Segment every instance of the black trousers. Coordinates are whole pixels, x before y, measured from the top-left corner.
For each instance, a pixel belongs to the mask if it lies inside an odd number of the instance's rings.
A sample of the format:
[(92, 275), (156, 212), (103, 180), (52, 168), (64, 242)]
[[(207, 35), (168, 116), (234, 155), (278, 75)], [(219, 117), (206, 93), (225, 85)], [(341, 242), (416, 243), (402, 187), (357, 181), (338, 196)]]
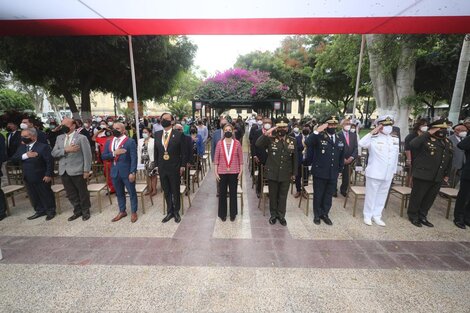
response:
[(83, 177), (83, 175), (79, 175), (71, 176), (65, 173), (61, 177), (67, 196), (74, 209), (74, 214), (78, 215), (89, 216), (90, 214), (90, 209), (91, 205), (90, 200), (90, 196), (87, 187), (87, 181)]
[(461, 178), (460, 181), (460, 188), (457, 197), (455, 205), (454, 214), (454, 221), (461, 222), (465, 222), (470, 223), (470, 180)]
[(441, 187), (441, 182), (428, 181), (419, 179), (413, 177), (412, 181), (413, 185), (410, 196), (409, 205), (407, 212), (409, 219), (412, 220), (425, 219), (438, 194)]
[[(297, 172), (298, 174), (295, 179), (296, 189), (297, 192), (301, 192), (302, 190), (302, 185), (301, 178), (302, 180), (301, 174), (302, 170), (302, 166), (299, 166)], [(303, 184), (304, 186), (308, 186), (308, 176), (309, 174), (308, 167), (305, 166), (304, 168), (303, 179), (304, 180)]]
[(257, 194), (260, 194), (262, 190), (262, 186), (263, 184), (261, 180), (261, 166), (262, 164), (264, 168), (264, 165), (266, 164), (258, 163), (258, 175), (257, 179), (256, 190)]
[(164, 192), (167, 205), (167, 210), (168, 214), (179, 213), (180, 207), (180, 188), (181, 180), (179, 171), (178, 167), (172, 171), (160, 171), (160, 179), (162, 188)]
[(4, 193), (2, 189), (0, 187), (0, 217), (5, 216), (6, 216), (6, 198)]
[(349, 186), (350, 180), (350, 164), (346, 165), (345, 164), (342, 173), (342, 182), (340, 188), (340, 192), (343, 194), (347, 192)]
[(328, 215), (332, 205), (332, 199), (333, 195), (336, 191), (337, 185), (337, 179), (325, 179), (314, 177), (313, 182), (314, 198), (313, 196), (314, 217), (317, 218)]
[(282, 181), (268, 180), (269, 193), (270, 207), (270, 211), (271, 217), (285, 218), (286, 212), (286, 208), (287, 196), (289, 191), (290, 181)]
[(227, 186), (229, 190), (230, 213), (230, 217), (233, 218), (238, 214), (237, 203), (237, 196), (238, 174), (220, 174), (219, 191), (219, 197), (218, 216), (222, 218), (227, 217)]
[(43, 214), (52, 215), (56, 213), (55, 198), (51, 188), (51, 183), (39, 182), (29, 183), (31, 182), (25, 182), (28, 194), (30, 198), (31, 203), (36, 213)]

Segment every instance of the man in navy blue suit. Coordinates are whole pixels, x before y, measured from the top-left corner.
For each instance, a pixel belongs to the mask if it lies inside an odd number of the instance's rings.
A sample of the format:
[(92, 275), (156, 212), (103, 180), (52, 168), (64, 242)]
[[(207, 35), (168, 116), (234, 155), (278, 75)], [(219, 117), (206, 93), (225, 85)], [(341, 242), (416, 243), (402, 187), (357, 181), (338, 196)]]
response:
[(134, 223), (137, 221), (137, 212), (138, 204), (135, 183), (137, 168), (137, 149), (135, 141), (128, 137), (124, 124), (120, 123), (113, 123), (113, 131), (114, 138), (106, 143), (104, 153), (100, 156), (104, 160), (112, 160), (111, 173), (110, 173), (115, 189), (119, 207), (119, 213), (111, 222), (115, 222), (127, 216), (126, 209), (126, 200), (125, 187), (130, 195), (131, 213), (131, 222)]
[(304, 124), (302, 129), (302, 133), (295, 138), (297, 142), (298, 156), (298, 169), (296, 178), (295, 182), (296, 184), (296, 188), (297, 192), (294, 197), (298, 198), (302, 196), (306, 197), (306, 195), (302, 195), (302, 187), (301, 180), (302, 174), (301, 169), (304, 164), (304, 174), (303, 172), (304, 186), (308, 181), (308, 169), (306, 165), (305, 161), (307, 157), (307, 150), (306, 141), (311, 131), (310, 125)]
[(49, 145), (37, 141), (37, 130), (34, 128), (29, 128), (21, 131), (21, 138), (23, 143), (12, 157), (12, 160), (17, 161), (22, 163), (24, 181), (32, 204), (35, 210), (35, 214), (27, 218), (30, 220), (38, 218), (42, 216), (46, 216), (46, 221), (53, 219), (56, 215), (55, 198), (51, 188), (51, 183), (52, 179), (54, 162), (51, 153), (51, 149)]
[[(6, 161), (7, 157), (5, 141), (4, 137), (0, 134), (0, 179), (3, 175), (2, 170), (1, 170), (3, 161)], [(2, 189), (0, 187), (0, 221), (6, 218), (6, 198)]]
[(214, 161), (214, 156), (217, 144), (220, 140), (224, 138), (223, 129), (223, 127), (226, 123), (227, 125), (227, 120), (224, 118), (223, 117), (220, 121), (220, 129), (216, 129), (213, 134), (212, 136), (211, 145), (211, 160)]

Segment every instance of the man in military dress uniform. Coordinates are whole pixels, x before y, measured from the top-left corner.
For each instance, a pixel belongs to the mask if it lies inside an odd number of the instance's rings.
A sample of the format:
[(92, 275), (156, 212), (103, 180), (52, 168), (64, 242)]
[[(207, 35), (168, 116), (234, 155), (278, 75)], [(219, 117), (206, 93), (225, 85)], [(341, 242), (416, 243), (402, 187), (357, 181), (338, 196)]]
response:
[(268, 130), (257, 139), (256, 143), (256, 147), (263, 149), (267, 149), (266, 172), (266, 177), (268, 180), (269, 191), (270, 209), (271, 216), (269, 222), (272, 226), (278, 220), (283, 227), (287, 225), (285, 218), (287, 197), (289, 189), (290, 181), (295, 179), (297, 172), (298, 160), (296, 139), (287, 136), (288, 124), (288, 119), (284, 117), (278, 120), (275, 127)]
[(332, 205), (332, 198), (336, 191), (338, 176), (342, 170), (344, 165), (344, 153), (345, 143), (336, 133), (336, 129), (338, 125), (338, 121), (335, 116), (331, 116), (324, 121), (323, 125), (319, 126), (306, 140), (307, 147), (313, 149), (312, 170), (313, 177), (314, 203), (314, 224), (319, 225), (322, 219), (328, 225), (333, 225), (328, 215)]
[(443, 180), (447, 182), (450, 174), (452, 165), (453, 149), (452, 144), (446, 137), (448, 124), (442, 119), (429, 124), (429, 130), (411, 141), (409, 146), (416, 152), (413, 156), (412, 179), (413, 183), (408, 210), (408, 216), (411, 223), (418, 227), (426, 226), (433, 227), (433, 224), (427, 220), (427, 214), (435, 199), (439, 192)]

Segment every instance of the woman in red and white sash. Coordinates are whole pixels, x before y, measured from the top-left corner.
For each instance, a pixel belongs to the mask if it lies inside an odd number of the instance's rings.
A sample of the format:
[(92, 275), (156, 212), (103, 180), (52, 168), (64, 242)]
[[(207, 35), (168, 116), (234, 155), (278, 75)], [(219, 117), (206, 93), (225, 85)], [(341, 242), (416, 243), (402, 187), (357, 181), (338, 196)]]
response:
[(243, 162), (243, 154), (242, 147), (239, 141), (233, 137), (234, 128), (231, 124), (227, 124), (223, 127), (224, 139), (219, 141), (216, 147), (214, 158), (214, 166), (215, 174), (220, 190), (219, 198), (218, 215), (222, 221), (226, 221), (227, 215), (227, 185), (229, 189), (230, 207), (230, 220), (234, 221), (238, 212), (237, 205), (237, 188), (238, 180), (242, 178)]

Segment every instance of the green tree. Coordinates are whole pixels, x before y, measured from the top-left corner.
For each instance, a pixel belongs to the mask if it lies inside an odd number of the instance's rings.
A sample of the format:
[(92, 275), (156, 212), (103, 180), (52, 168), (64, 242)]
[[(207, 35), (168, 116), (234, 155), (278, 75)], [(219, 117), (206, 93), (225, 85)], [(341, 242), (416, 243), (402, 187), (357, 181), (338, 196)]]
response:
[[(12, 72), (22, 83), (43, 87), (55, 96), (63, 96), (76, 117), (78, 117), (78, 104), (75, 99), (74, 95), (80, 95), (82, 118), (89, 118), (91, 114), (90, 91), (112, 92), (121, 98), (132, 97), (132, 90), (127, 37), (118, 36), (94, 36), (92, 37), (6, 37), (0, 38), (0, 59), (8, 72)], [(182, 70), (188, 69), (191, 65), (196, 48), (185, 36), (138, 36), (133, 38), (137, 88), (139, 101), (159, 98), (170, 90), (177, 74)]]
[(30, 98), (26, 95), (17, 91), (9, 89), (0, 89), (0, 111), (8, 111), (12, 110), (21, 111), (34, 110), (34, 107), (32, 103)]
[(168, 105), (169, 110), (171, 114), (177, 117), (181, 120), (184, 116), (188, 116), (192, 113), (192, 108), (188, 101), (184, 100), (183, 101), (179, 101), (173, 102)]

